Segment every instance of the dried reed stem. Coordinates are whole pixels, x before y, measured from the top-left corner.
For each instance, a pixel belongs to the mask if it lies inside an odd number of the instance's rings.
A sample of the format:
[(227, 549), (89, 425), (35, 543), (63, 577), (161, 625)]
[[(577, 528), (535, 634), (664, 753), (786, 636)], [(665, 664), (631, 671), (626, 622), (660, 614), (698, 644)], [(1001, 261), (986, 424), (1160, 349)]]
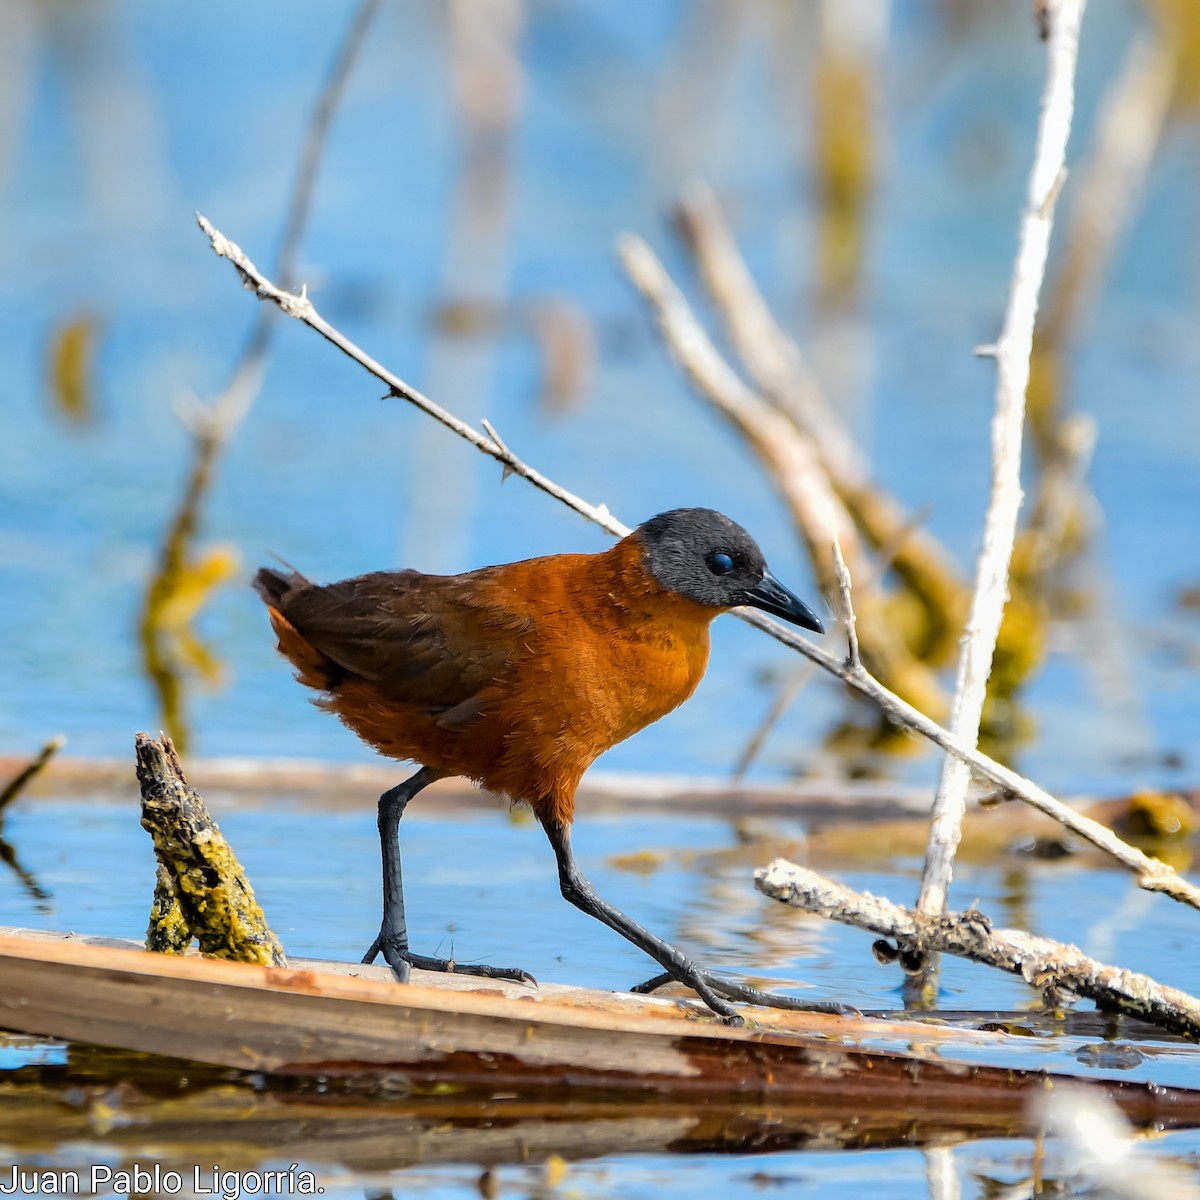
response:
[[(1080, 25), (1086, 0), (1060, 0), (1049, 5), (1048, 66), (1035, 152), (1008, 303), (1001, 335), (994, 349), (997, 366), (996, 406), (992, 425), (993, 478), (971, 608), (962, 640), (950, 726), (954, 739), (973, 744), (977, 738), (995, 646), (1008, 596), (1008, 575), (1022, 495), (1020, 470), (1025, 404), (1036, 315), (1049, 246), (1055, 203), (1065, 176), (1065, 157), (1074, 106), (1074, 81)], [(917, 907), (923, 915), (944, 912), (964, 815), (971, 768), (960, 758), (949, 754), (944, 761), (934, 802), (928, 844)]]

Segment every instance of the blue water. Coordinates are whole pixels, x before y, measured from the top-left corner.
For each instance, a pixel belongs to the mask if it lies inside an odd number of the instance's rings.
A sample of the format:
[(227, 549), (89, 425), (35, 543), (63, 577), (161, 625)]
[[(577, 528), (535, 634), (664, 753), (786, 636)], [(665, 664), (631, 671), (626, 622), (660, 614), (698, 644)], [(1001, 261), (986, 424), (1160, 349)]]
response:
[[(522, 457), (630, 523), (684, 503), (722, 508), (754, 531), (778, 575), (821, 606), (784, 511), (754, 461), (679, 378), (613, 258), (613, 237), (625, 229), (648, 236), (686, 287), (695, 282), (670, 233), (665, 211), (690, 177), (715, 186), (768, 301), (797, 337), (885, 483), (972, 569), (987, 494), (993, 371), (971, 349), (996, 337), (1005, 301), (1044, 64), (1024, 5), (983, 6), (956, 26), (949, 5), (895, 2), (874, 83), (875, 180), (865, 218), (862, 279), (848, 310), (824, 303), (817, 278), (820, 215), (811, 149), (816, 8), (794, 7), (799, 34), (770, 25), (775, 6), (573, 1), (527, 4), (518, 48), (525, 79), (491, 246), (476, 254), (462, 241), (458, 213), (464, 145), (453, 99), (442, 5), (385, 4), (334, 123), (303, 248), (301, 273), (322, 313), (397, 373), (473, 421), (487, 416)], [(311, 104), (352, 6), (296, 0), (285, 9), (217, 0), (196, 10), (132, 0), (9, 0), (0, 10), (0, 754), (27, 754), (58, 730), (77, 754), (129, 758), (134, 731), (161, 723), (133, 633), (142, 596), (188, 457), (173, 403), (222, 388), (257, 312), (228, 266), (213, 257), (191, 219), (197, 209), (269, 266)], [(1200, 740), (1200, 619), (1176, 609), (1177, 591), (1200, 582), (1200, 355), (1194, 335), (1200, 301), (1193, 244), (1196, 132), (1190, 119), (1169, 130), (1111, 267), (1071, 344), (1068, 404), (1096, 419), (1099, 440), (1089, 479), (1102, 523), (1078, 575), (1086, 611), (1051, 629), (1051, 658), (1024, 695), (1031, 731), (1015, 762), (1049, 788), (1071, 792), (1196, 783)], [(279, 328), (261, 395), (232, 442), (204, 512), (203, 543), (231, 545), (242, 560), (238, 583), (217, 593), (197, 628), (226, 671), (220, 688), (189, 694), (195, 754), (367, 760), (371, 753), (308, 703), (275, 653), (262, 611), (244, 581), (273, 552), (321, 580), (395, 564), (450, 571), (547, 552), (601, 549), (606, 538), (395, 400), (308, 330)], [(641, 957), (560, 902), (541, 835), (496, 817), (447, 821), (415, 813), (405, 821), (414, 924), (428, 948), (522, 965), (544, 977), (620, 987), (647, 973)], [(608, 858), (656, 844), (690, 850), (726, 844), (720, 823), (582, 821), (576, 847), (605, 894), (730, 970), (762, 968), (767, 945), (778, 977), (872, 1008), (895, 1002), (894, 977), (871, 962), (863, 937), (765, 907), (738, 871), (709, 878), (671, 863), (647, 878), (610, 868)], [(345, 956), (369, 939), (376, 904), (371, 813), (221, 814), (293, 953)], [(0, 919), (141, 935), (150, 855), (131, 812), (58, 805), (13, 811), (6, 832), (57, 899), (46, 914), (0, 875)], [(792, 665), (787, 653), (731, 620), (717, 622), (709, 676), (689, 705), (606, 756), (606, 767), (723, 776), (771, 700), (762, 678)], [(1040, 926), (1195, 991), (1185, 912), (1135, 895), (1122, 878), (1057, 868), (1035, 871), (1034, 914)], [(539, 405), (544, 366), (519, 314), (545, 297), (563, 296), (588, 322), (595, 360), (584, 394), (563, 414)], [(840, 772), (821, 742), (848, 712), (841, 686), (814, 679), (775, 734), (754, 773)], [(578, 1182), (583, 1194), (758, 1194), (755, 1167), (694, 1160), (688, 1168), (615, 1162)], [(924, 1195), (920, 1157), (900, 1153), (795, 1157), (779, 1169), (789, 1188)], [(1099, 103), (1143, 17), (1133, 6), (1093, 4), (1086, 17), (1072, 167), (1090, 143)], [(46, 349), (55, 325), (82, 312), (98, 321), (94, 422), (70, 428), (47, 397)], [(437, 333), (438, 307), (479, 293), (509, 314), (470, 339)], [(1000, 876), (964, 870), (960, 887), (1003, 908)], [(972, 1003), (983, 995), (979, 969), (950, 966), (946, 986)], [(938, 764), (930, 754), (885, 766), (897, 778), (931, 780)], [(988, 1003), (1020, 1004), (1023, 989), (989, 976)], [(887, 878), (850, 874), (858, 885), (911, 888), (905, 865)], [(460, 1176), (433, 1175), (425, 1195), (461, 1194)], [(537, 908), (537, 939), (514, 916)], [(1069, 221), (1075, 169), (1058, 214)]]
[[(519, 47), (526, 75), (493, 290), (517, 305), (555, 293), (569, 298), (592, 325), (597, 367), (581, 406), (552, 418), (536, 405), (541, 369), (532, 342), (509, 322), (493, 340), (436, 338), (434, 307), (471, 284), (470, 271), (450, 266), (454, 199), (462, 148), (444, 68), (445, 34), (438, 11), (422, 5), (385, 8), (336, 118), (304, 246), (302, 274), (325, 314), (406, 378), (472, 418), (487, 415), (522, 456), (632, 523), (666, 507), (699, 502), (727, 510), (756, 532), (778, 574), (811, 597), (811, 580), (768, 482), (669, 365), (612, 256), (612, 237), (625, 228), (648, 235), (678, 269), (663, 210), (685, 180), (702, 173), (718, 188), (765, 293), (808, 350), (887, 484), (970, 565), (986, 495), (992, 372), (970, 349), (995, 335), (1007, 285), (1042, 58), (1017, 14), (983, 16), (957, 40), (924, 6), (897, 5), (877, 117), (879, 160), (857, 309), (846, 317), (822, 308), (812, 273), (817, 222), (811, 170), (779, 114), (766, 29), (748, 16), (715, 89), (678, 115), (685, 46), (700, 17), (687, 6), (578, 3), (530, 9)], [(159, 720), (131, 632), (163, 524), (179, 493), (187, 448), (171, 402), (222, 387), (255, 312), (227, 266), (213, 258), (190, 218), (198, 208), (262, 262), (269, 264), (310, 101), (349, 7), (298, 2), (284, 24), (270, 8), (219, 3), (192, 14), (128, 2), (62, 7), (12, 3), (0, 15), (0, 38), (15, 63), (0, 93), (0, 351), (6, 366), (0, 390), (0, 583), (7, 635), (0, 642), (0, 750), (22, 752), (61, 729), (79, 754), (127, 755), (131, 731)], [(1195, 265), (1182, 254), (1191, 189), (1184, 130), (1166, 146), (1070, 358), (1069, 402), (1096, 417), (1100, 436), (1091, 478), (1105, 521), (1091, 558), (1095, 620), (1070, 628), (1026, 698), (1035, 730), (1020, 763), (1050, 787), (1111, 789), (1194, 778), (1200, 704), (1196, 619), (1174, 614), (1175, 591), (1200, 578), (1194, 517), (1199, 499)], [(306, 330), (281, 329), (261, 396), (233, 442), (206, 510), (204, 541), (237, 547), (244, 578), (273, 551), (321, 579), (398, 563), (448, 571), (542, 552), (601, 548), (603, 536), (423, 421)], [(353, 737), (309, 708), (276, 656), (257, 600), (241, 585), (218, 593), (198, 627), (228, 670), (223, 688), (193, 698), (194, 749), (209, 755), (367, 757)], [(710, 677), (686, 709), (611, 754), (608, 766), (721, 774), (770, 701), (759, 676), (787, 655), (729, 620), (718, 622)], [(53, 324), (80, 310), (100, 318), (95, 426), (67, 430), (46, 399), (43, 354)], [(1101, 7), (1087, 17), (1075, 151), (1088, 144), (1099, 93), (1119, 63), (1134, 14)], [(839, 687), (813, 683), (762, 759), (767, 776), (806, 762), (844, 709)], [(929, 759), (894, 769), (929, 778)]]
[[(652, 1166), (635, 1157), (612, 1157), (600, 1165), (572, 1166), (561, 1188), (587, 1200), (616, 1197), (626, 1200), (661, 1200), (696, 1196), (696, 1175), (703, 1175), (705, 1194), (740, 1200), (775, 1195), (803, 1197), (893, 1197), (922, 1200), (931, 1195), (921, 1154), (899, 1150), (867, 1151), (825, 1151), (777, 1154), (765, 1160), (751, 1156), (695, 1156), (680, 1163)], [(1032, 1180), (1033, 1146), (1029, 1142), (980, 1141), (947, 1149), (953, 1164), (953, 1173), (963, 1196), (989, 1196), (993, 1181), (1015, 1186)], [(476, 1180), (460, 1171), (444, 1169), (419, 1172), (414, 1182), (428, 1200), (452, 1200), (477, 1194)], [(1176, 1134), (1163, 1139), (1159, 1146), (1165, 1156), (1182, 1158), (1177, 1167), (1182, 1179), (1194, 1178), (1196, 1139)], [(507, 1167), (495, 1171), (500, 1187), (517, 1192), (536, 1189), (544, 1176), (541, 1168)], [(1061, 1171), (1070, 1178), (1051, 1154), (1043, 1179), (1052, 1186)], [(357, 1194), (348, 1189), (335, 1195), (347, 1197)]]

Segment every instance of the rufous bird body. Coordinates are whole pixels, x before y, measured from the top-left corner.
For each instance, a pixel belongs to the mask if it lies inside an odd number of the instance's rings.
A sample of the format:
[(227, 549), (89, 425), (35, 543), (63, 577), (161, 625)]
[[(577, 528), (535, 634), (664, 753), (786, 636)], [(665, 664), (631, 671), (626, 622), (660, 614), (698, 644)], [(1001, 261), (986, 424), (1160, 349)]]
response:
[(771, 997), (711, 975), (601, 899), (574, 866), (569, 837), (576, 788), (585, 770), (603, 752), (671, 711), (693, 694), (708, 662), (710, 621), (721, 612), (748, 603), (819, 632), (816, 615), (771, 576), (754, 541), (737, 524), (709, 509), (682, 509), (654, 517), (604, 553), (545, 556), (448, 577), (409, 571), (379, 572), (319, 587), (298, 574), (262, 569), (255, 578), (283, 653), (296, 667), (299, 681), (323, 693), (317, 702), (383, 754), (421, 764), (417, 775), (381, 797), (379, 823), (384, 865), (384, 923), (367, 957), (381, 950), (401, 980), (412, 966), (528, 980), (522, 971), (461, 965), (416, 955), (408, 949), (397, 833), (402, 809), (419, 789), (438, 777), (463, 776), (534, 810), (555, 849), (565, 898), (634, 941), (727, 1018), (735, 1012), (722, 997), (808, 1008), (786, 997)]

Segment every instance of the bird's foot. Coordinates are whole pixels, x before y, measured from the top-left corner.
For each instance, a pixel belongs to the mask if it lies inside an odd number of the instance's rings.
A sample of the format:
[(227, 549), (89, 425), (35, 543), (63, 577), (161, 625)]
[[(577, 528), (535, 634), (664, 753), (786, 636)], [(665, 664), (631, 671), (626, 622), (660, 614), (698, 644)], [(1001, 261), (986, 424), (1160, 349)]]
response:
[(729, 1024), (735, 1026), (742, 1025), (742, 1018), (727, 1001), (798, 1011), (845, 1016), (862, 1016), (861, 1012), (854, 1007), (833, 1002), (810, 1002), (740, 984), (702, 968), (690, 966), (678, 972), (665, 972), (632, 988), (633, 993), (649, 994), (671, 982), (677, 981), (693, 988), (709, 1006)]
[(496, 967), (484, 964), (468, 964), (458, 963), (452, 959), (441, 959), (417, 954), (390, 941), (380, 934), (360, 961), (371, 964), (381, 952), (399, 983), (409, 982), (411, 968), (435, 972), (460, 974), (491, 979), (500, 979), (537, 986), (535, 978), (523, 969)]

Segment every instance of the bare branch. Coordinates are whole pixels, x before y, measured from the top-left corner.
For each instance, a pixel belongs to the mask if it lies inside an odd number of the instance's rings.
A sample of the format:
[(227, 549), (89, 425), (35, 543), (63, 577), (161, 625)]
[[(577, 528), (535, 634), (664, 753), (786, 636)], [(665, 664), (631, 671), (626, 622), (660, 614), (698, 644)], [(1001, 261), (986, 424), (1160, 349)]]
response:
[(1138, 887), (1165, 894), (1200, 911), (1200, 888), (1178, 874), (1169, 864), (1151, 857), (1120, 839), (1111, 829), (1064, 804), (1042, 788), (975, 748), (956, 739), (950, 732), (888, 690), (864, 668), (855, 668), (795, 634), (792, 630), (754, 610), (740, 609), (737, 614), (785, 645), (790, 646), (873, 701), (893, 720), (914, 730), (1001, 787), (1007, 794), (1030, 805), (1113, 857), (1137, 876)]
[(209, 239), (215, 252), (232, 263), (243, 280), (243, 285), (260, 299), (271, 301), (283, 312), (310, 327), (387, 386), (391, 396), (411, 403), (479, 450), (500, 462), (507, 471), (517, 475), (617, 537), (624, 537), (631, 530), (615, 519), (604, 505), (592, 505), (557, 484), (523, 462), (493, 437), (467, 424), (389, 371), (322, 318), (305, 293), (296, 296), (279, 287), (264, 276), (237, 244), (226, 238), (202, 214), (196, 214), (197, 222)]
[(827, 549), (835, 539), (843, 542), (853, 562), (861, 561), (861, 544), (849, 516), (833, 491), (811, 438), (794, 428), (739, 377), (712, 342), (652, 248), (639, 236), (626, 234), (618, 238), (617, 251), (629, 277), (651, 307), (668, 349), (696, 388), (743, 437), (765, 465), (787, 503), (798, 533), (807, 542), (821, 588), (829, 591), (834, 581)]
[(705, 284), (721, 316), (738, 355), (763, 396), (813, 439), (832, 477), (862, 479), (869, 471), (866, 463), (843, 423), (832, 410), (795, 341), (780, 328), (739, 251), (712, 190), (706, 183), (694, 182), (686, 188), (675, 209), (678, 228), (694, 253)]
[(57, 734), (47, 741), (38, 754), (12, 777), (0, 790), (0, 862), (9, 867), (33, 900), (39, 911), (49, 911), (47, 902), (51, 899), (51, 893), (42, 887), (33, 873), (23, 866), (19, 860), (15, 849), (3, 836), (5, 815), (8, 808), (47, 765), (67, 742), (63, 734)]
[[(997, 345), (996, 407), (993, 422), (993, 479), (973, 597), (961, 647), (950, 728), (956, 740), (976, 742), (995, 646), (1008, 596), (1008, 576), (1022, 496), (1020, 473), (1022, 435), (1035, 320), (1048, 251), (1055, 203), (1065, 177), (1064, 163), (1074, 104), (1074, 80), (1080, 25), (1086, 0), (1058, 0), (1051, 12), (1048, 66), (1036, 147), (1006, 315)], [(944, 761), (933, 807), (929, 839), (917, 907), (924, 914), (944, 912), (960, 836), (971, 770), (961, 759), (950, 754)]]
[(974, 908), (961, 913), (921, 914), (865, 892), (856, 892), (809, 869), (778, 858), (755, 875), (756, 885), (763, 893), (803, 911), (857, 927), (897, 942), (906, 958), (930, 951), (949, 953), (1017, 975), (1039, 990), (1065, 990), (1093, 1000), (1103, 1009), (1120, 1011), (1190, 1037), (1200, 1037), (1200, 1000), (1179, 990), (1161, 985), (1149, 977), (1095, 961), (1076, 947), (1016, 930), (993, 929), (987, 917)]
[[(829, 403), (796, 342), (778, 325), (739, 251), (711, 187), (696, 182), (687, 188), (676, 208), (677, 225), (695, 256), (706, 286), (740, 359), (763, 399), (810, 439), (831, 485), (852, 518), (875, 548), (892, 547), (896, 573), (924, 604), (936, 626), (959, 629), (968, 598), (951, 556), (931, 533), (912, 520), (897, 501), (878, 486), (865, 459)], [(865, 578), (851, 555), (861, 589)]]
[[(890, 718), (909, 727), (958, 757), (1008, 792), (1056, 820), (1122, 862), (1139, 877), (1139, 885), (1200, 909), (1200, 889), (1178, 876), (1174, 869), (1124, 843), (1114, 832), (1069, 808), (1032, 782), (956, 738), (945, 729), (887, 689), (864, 668), (851, 666), (798, 635), (794, 630), (753, 609), (738, 608), (734, 614), (810, 660), (878, 704)], [(391, 394), (409, 401), (538, 488), (619, 538), (630, 531), (602, 505), (593, 505), (572, 494), (505, 451), (485, 434), (462, 422), (392, 374), (321, 318), (309, 301), (300, 309), (290, 303), (297, 300), (266, 279), (242, 252), (198, 214), (197, 219), (218, 253), (234, 263), (249, 289), (299, 318), (388, 386)]]

